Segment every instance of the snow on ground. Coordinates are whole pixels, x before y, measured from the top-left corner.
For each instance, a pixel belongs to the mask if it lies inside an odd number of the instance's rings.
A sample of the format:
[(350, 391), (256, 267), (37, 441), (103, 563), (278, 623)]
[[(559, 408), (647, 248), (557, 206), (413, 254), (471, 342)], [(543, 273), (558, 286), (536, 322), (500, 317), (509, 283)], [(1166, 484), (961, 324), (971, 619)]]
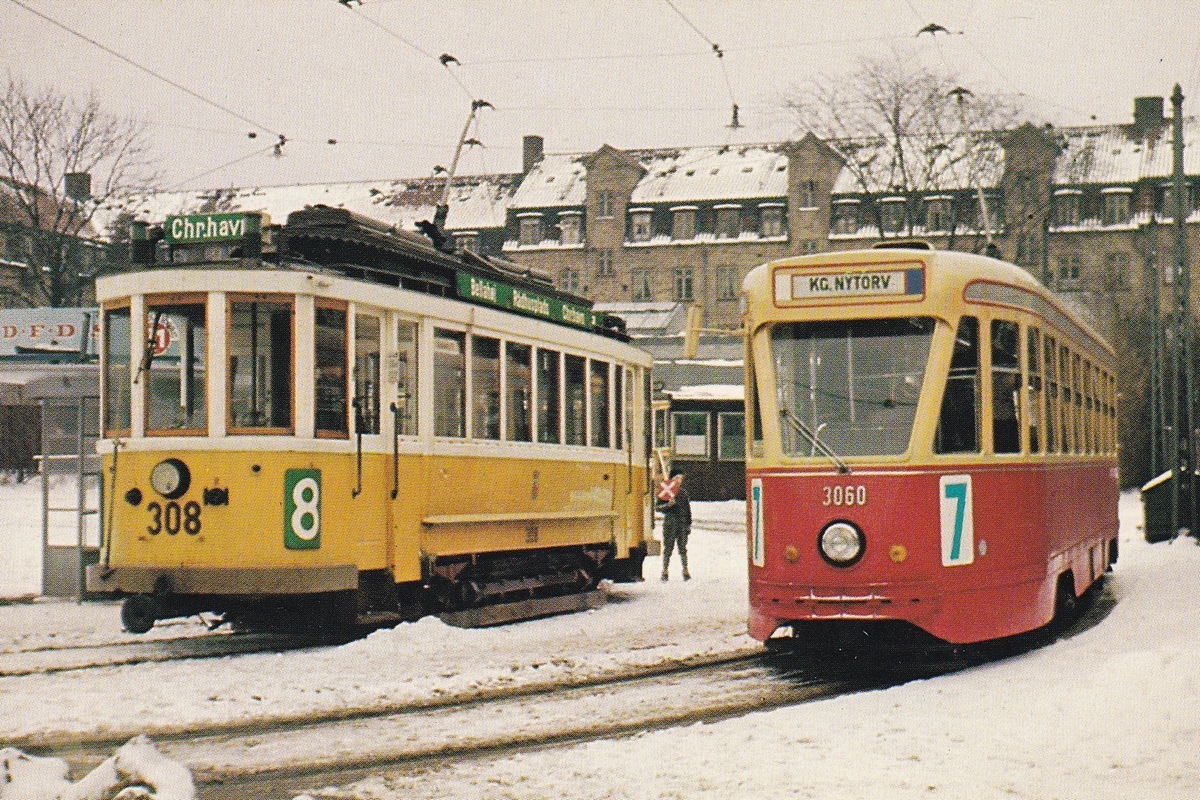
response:
[[(823, 800), (932, 797), (1095, 798), (1193, 798), (1200, 795), (1200, 623), (1191, 611), (1200, 599), (1200, 547), (1191, 538), (1148, 546), (1140, 536), (1141, 509), (1136, 493), (1122, 497), (1121, 559), (1109, 583), (1118, 603), (1096, 627), (1044, 648), (948, 676), (715, 723), (423, 771), (418, 775), (374, 778), (355, 787), (355, 796), (378, 798), (818, 798)], [(313, 712), (395, 703), (617, 672), (633, 666), (758, 649), (745, 634), (746, 580), (742, 503), (695, 503), (697, 523), (690, 543), (693, 581), (672, 581), (613, 586), (608, 605), (595, 611), (485, 630), (458, 630), (431, 619), (382, 631), (342, 647), (0, 679), (0, 740), (27, 749), (74, 734), (149, 735), (211, 722), (289, 717)], [(118, 606), (40, 602), (0, 607), (0, 651), (44, 641), (134, 641), (120, 631)], [(658, 565), (648, 561), (646, 575), (657, 575)], [(199, 628), (183, 623), (173, 635)], [(10, 499), (0, 486), (0, 509)]]

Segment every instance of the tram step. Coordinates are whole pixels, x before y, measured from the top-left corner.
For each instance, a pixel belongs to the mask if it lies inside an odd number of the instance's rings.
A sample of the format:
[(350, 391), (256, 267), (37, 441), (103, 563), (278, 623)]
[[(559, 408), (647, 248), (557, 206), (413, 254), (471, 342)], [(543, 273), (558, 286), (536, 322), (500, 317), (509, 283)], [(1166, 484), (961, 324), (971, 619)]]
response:
[(397, 624), (404, 621), (404, 616), (396, 612), (380, 611), (371, 611), (358, 614), (356, 621), (359, 626), (381, 626), (389, 624)]
[(588, 592), (547, 598), (538, 598), (438, 614), (439, 618), (448, 625), (464, 628), (483, 627), (560, 614), (578, 612), (602, 607), (606, 601), (606, 594), (602, 589)]

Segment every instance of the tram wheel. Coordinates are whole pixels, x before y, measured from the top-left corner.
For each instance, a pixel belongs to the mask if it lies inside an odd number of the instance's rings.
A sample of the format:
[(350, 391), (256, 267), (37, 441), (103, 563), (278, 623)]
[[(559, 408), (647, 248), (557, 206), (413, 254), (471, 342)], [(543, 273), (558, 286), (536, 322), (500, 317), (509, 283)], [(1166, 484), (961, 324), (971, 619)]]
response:
[(157, 618), (158, 606), (152, 596), (145, 594), (138, 594), (126, 598), (122, 604), (121, 613), (122, 624), (127, 631), (137, 634), (144, 634), (152, 628)]
[(1057, 586), (1055, 605), (1055, 611), (1052, 624), (1056, 633), (1061, 633), (1068, 629), (1075, 621), (1079, 611), (1079, 599), (1075, 596), (1073, 579), (1070, 572), (1060, 576)]

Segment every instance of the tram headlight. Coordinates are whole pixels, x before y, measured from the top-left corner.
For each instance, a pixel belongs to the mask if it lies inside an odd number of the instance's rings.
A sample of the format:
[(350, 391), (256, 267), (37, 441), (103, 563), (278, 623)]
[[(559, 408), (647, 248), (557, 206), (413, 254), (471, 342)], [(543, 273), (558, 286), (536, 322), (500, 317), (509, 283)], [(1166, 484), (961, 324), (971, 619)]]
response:
[(190, 484), (190, 472), (185, 464), (179, 459), (171, 458), (158, 463), (152, 470), (150, 476), (150, 483), (153, 489), (166, 499), (177, 499), (186, 493)]
[(836, 521), (827, 525), (821, 531), (818, 542), (821, 555), (826, 562), (836, 567), (848, 567), (858, 562), (865, 551), (865, 537), (860, 529), (848, 522)]

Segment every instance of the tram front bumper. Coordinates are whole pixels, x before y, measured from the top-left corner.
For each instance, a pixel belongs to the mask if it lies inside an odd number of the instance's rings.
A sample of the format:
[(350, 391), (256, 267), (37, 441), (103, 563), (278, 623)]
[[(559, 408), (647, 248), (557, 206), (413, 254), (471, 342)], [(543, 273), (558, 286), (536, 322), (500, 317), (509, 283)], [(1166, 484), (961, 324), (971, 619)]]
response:
[(96, 564), (87, 567), (86, 584), (88, 592), (130, 594), (167, 592), (180, 595), (234, 595), (239, 596), (311, 594), (358, 589), (358, 571), (356, 565), (340, 565), (301, 567), (243, 568), (141, 566), (110, 566)]

